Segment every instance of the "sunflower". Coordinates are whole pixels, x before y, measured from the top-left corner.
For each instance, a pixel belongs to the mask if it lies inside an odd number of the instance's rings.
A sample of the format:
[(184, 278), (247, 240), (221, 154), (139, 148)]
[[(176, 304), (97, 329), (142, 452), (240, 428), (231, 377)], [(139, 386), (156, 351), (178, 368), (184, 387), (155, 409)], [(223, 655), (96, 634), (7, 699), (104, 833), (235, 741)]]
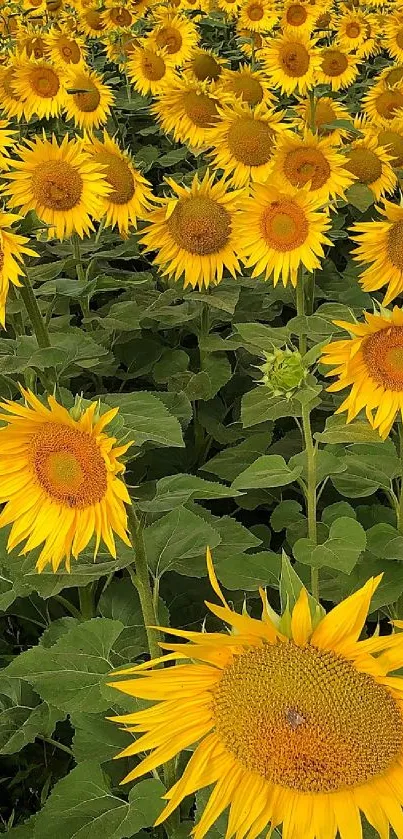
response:
[(368, 266), (363, 272), (359, 278), (364, 290), (371, 292), (386, 286), (388, 287), (382, 304), (387, 305), (403, 292), (403, 207), (383, 199), (383, 207), (377, 207), (384, 219), (377, 221), (365, 222), (353, 225), (352, 232), (359, 237), (352, 236), (353, 240), (358, 243), (358, 247), (354, 254), (354, 258), (360, 263)]
[(403, 82), (399, 82), (392, 87), (384, 82), (373, 86), (362, 99), (362, 106), (364, 111), (373, 122), (378, 125), (381, 124), (385, 125), (389, 122), (396, 116), (403, 116), (401, 112), (403, 108)]
[(376, 77), (376, 83), (384, 83), (388, 86), (392, 87), (403, 80), (403, 65), (397, 64), (391, 67), (389, 66), (382, 70)]
[(126, 4), (115, 2), (115, 0), (109, 0), (109, 2), (105, 2), (105, 10), (102, 14), (102, 19), (104, 23), (104, 27), (106, 31), (113, 30), (129, 30), (133, 23), (134, 19), (129, 6)]
[(349, 87), (356, 79), (359, 73), (358, 63), (358, 59), (350, 54), (335, 46), (325, 48), (321, 51), (320, 64), (316, 72), (316, 79), (319, 84), (327, 84), (331, 86), (332, 91), (338, 91)]
[(280, 25), (283, 30), (288, 30), (294, 33), (303, 33), (309, 35), (316, 25), (316, 21), (318, 14), (317, 7), (306, 2), (301, 2), (298, 0), (288, 0), (281, 17), (280, 21)]
[(38, 60), (29, 59), (18, 61), (15, 65), (11, 83), (17, 96), (23, 100), (23, 114), (28, 121), (34, 113), (40, 118), (47, 118), (59, 115), (64, 106), (66, 96), (61, 77), (56, 67), (46, 60)]
[[(129, 757), (149, 751), (121, 782), (131, 782), (186, 749), (192, 753), (175, 786), (164, 794), (166, 804), (156, 823), (161, 824), (185, 798), (201, 788), (213, 785), (209, 799), (192, 833), (195, 839), (206, 837), (217, 819), (229, 807), (227, 837), (242, 839), (268, 836), (281, 824), (283, 839), (336, 839), (361, 839), (361, 812), (385, 839), (390, 821), (400, 836), (403, 769), (403, 679), (388, 675), (403, 665), (403, 635), (398, 632), (359, 641), (373, 595), (382, 577), (373, 578), (326, 614), (302, 588), (292, 609), (288, 607), (280, 620), (268, 602), (266, 592), (261, 589), (262, 617), (258, 619), (233, 611), (224, 598), (207, 553), (211, 586), (220, 604), (207, 603), (208, 610), (228, 627), (231, 632), (200, 632), (161, 628), (166, 634), (180, 637), (186, 643), (162, 643), (166, 656), (118, 671), (110, 687), (148, 702), (145, 709), (111, 719), (138, 735), (117, 757)], [(166, 662), (175, 666), (151, 669)]]
[(12, 130), (7, 120), (0, 120), (0, 157), (1, 161), (2, 169), (8, 168), (9, 159), (9, 150), (15, 145), (15, 141), (14, 137), (16, 132)]
[(278, 15), (273, 6), (268, 0), (246, 0), (241, 5), (238, 15), (238, 19), (240, 26), (247, 28), (251, 31), (258, 32), (270, 32), (274, 27), (278, 20)]
[(15, 72), (17, 64), (17, 59), (13, 57), (9, 59), (7, 64), (0, 66), (0, 109), (10, 118), (15, 117), (19, 120), (23, 119), (24, 111), (25, 96), (19, 96), (14, 90)]
[(334, 367), (326, 375), (339, 377), (327, 390), (334, 392), (352, 386), (348, 396), (337, 410), (337, 413), (347, 411), (347, 422), (353, 420), (361, 410), (365, 409), (368, 420), (373, 428), (378, 430), (383, 440), (387, 437), (399, 411), (403, 414), (403, 369), (401, 361), (403, 354), (403, 310), (395, 306), (392, 311), (383, 310), (381, 314), (365, 312), (365, 323), (335, 322), (350, 333), (352, 338), (333, 342), (323, 348), (322, 363)]
[(30, 25), (21, 26), (16, 34), (16, 47), (19, 55), (23, 54), (24, 57), (38, 59), (45, 58), (46, 50), (46, 42), (43, 36), (43, 31), (38, 27), (34, 27)]
[(211, 130), (218, 118), (218, 99), (207, 82), (202, 83), (193, 82), (185, 78), (181, 79), (177, 78), (168, 89), (164, 89), (159, 98), (150, 109), (157, 118), (164, 132), (171, 133), (176, 141), (188, 144), (194, 148), (201, 148), (210, 143)]
[(122, 32), (118, 34), (111, 32), (107, 36), (102, 38), (102, 42), (105, 47), (108, 60), (113, 63), (117, 63), (123, 71), (127, 66), (128, 62), (136, 48), (141, 46), (142, 40), (132, 34), (132, 32)]
[(98, 403), (94, 402), (76, 419), (52, 396), (48, 396), (48, 406), (43, 405), (30, 391), (21, 390), (27, 404), (6, 400), (0, 404), (2, 421), (6, 423), (0, 430), (0, 443), (2, 450), (0, 473), (0, 498), (5, 505), (0, 516), (0, 526), (12, 524), (7, 546), (9, 551), (24, 542), (23, 555), (43, 544), (37, 563), (39, 572), (49, 563), (55, 572), (64, 560), (69, 571), (71, 555), (76, 559), (95, 535), (95, 558), (102, 538), (112, 556), (116, 557), (114, 532), (128, 545), (126, 510), (124, 504), (130, 502), (126, 487), (119, 476), (125, 469), (119, 459), (127, 450), (131, 443), (115, 447), (116, 439), (105, 433), (104, 429), (117, 414), (117, 408), (108, 411), (97, 419)]
[(176, 76), (173, 63), (169, 59), (166, 50), (161, 50), (154, 44), (150, 41), (144, 40), (131, 50), (129, 59), (126, 66), (127, 75), (137, 92), (144, 96), (161, 94), (167, 86), (171, 86), (176, 81)]
[(334, 148), (332, 138), (321, 138), (306, 128), (302, 137), (296, 134), (291, 134), (279, 140), (273, 160), (273, 170), (280, 186), (286, 188), (299, 188), (307, 186), (309, 192), (323, 204), (329, 200), (337, 197), (344, 198), (346, 189), (353, 184), (355, 179), (345, 169), (345, 160), (342, 154)]
[(83, 150), (81, 144), (71, 140), (65, 135), (60, 147), (53, 135), (51, 143), (44, 137), (26, 141), (26, 147), (20, 147), (19, 152), (20, 160), (13, 160), (13, 166), (17, 171), (7, 174), (8, 184), (4, 191), (11, 207), (21, 208), (24, 214), (32, 209), (49, 227), (48, 234), (50, 238), (55, 236), (62, 239), (76, 232), (82, 237), (94, 228), (90, 218), (100, 219), (103, 212), (103, 199), (112, 191), (104, 178), (103, 169), (98, 167)]
[(267, 47), (263, 50), (262, 61), (263, 67), (270, 77), (273, 85), (280, 88), (282, 93), (287, 94), (297, 92), (304, 93), (315, 85), (315, 73), (320, 63), (320, 54), (316, 48), (316, 41), (310, 40), (302, 35), (286, 32), (268, 41)]
[(242, 0), (217, 0), (217, 6), (221, 11), (225, 12), (228, 18), (233, 19), (233, 18), (237, 19)]
[(396, 168), (399, 169), (403, 168), (403, 118), (396, 118), (390, 122), (388, 126), (379, 128), (376, 134), (379, 145), (385, 147), (391, 158), (391, 165)]
[(167, 12), (165, 12), (158, 17), (155, 27), (150, 33), (150, 37), (159, 49), (166, 49), (169, 56), (178, 67), (191, 58), (192, 52), (197, 45), (199, 38), (197, 30), (195, 26), (191, 21), (180, 15)]
[(383, 45), (391, 57), (399, 61), (403, 61), (403, 18), (398, 15), (394, 16), (392, 15), (385, 26)]
[(377, 200), (387, 193), (393, 192), (397, 184), (397, 178), (390, 163), (393, 159), (383, 146), (379, 145), (377, 139), (367, 132), (363, 138), (358, 139), (351, 144), (346, 152), (345, 168), (356, 177), (359, 183), (363, 184), (371, 189), (375, 199)]
[[(348, 129), (336, 126), (332, 129), (332, 123), (341, 120), (351, 121), (351, 117), (349, 112), (346, 107), (334, 99), (327, 97), (321, 97), (316, 100), (314, 110), (313, 119), (316, 130), (320, 136), (326, 136), (331, 138), (334, 144), (339, 144), (340, 140), (348, 137), (349, 133)], [(299, 128), (302, 120), (304, 126), (310, 128), (312, 124), (312, 105), (308, 97), (298, 103), (295, 107), (298, 118), (294, 123), (295, 127)]]
[(19, 278), (24, 272), (23, 263), (24, 256), (37, 256), (36, 252), (25, 246), (29, 243), (29, 239), (16, 233), (10, 229), (11, 225), (20, 219), (20, 216), (13, 214), (0, 211), (0, 323), (5, 328), (5, 310), (7, 297), (10, 283), (17, 287), (21, 285)]
[(252, 70), (247, 64), (241, 64), (236, 71), (227, 69), (222, 72), (220, 79), (220, 89), (253, 107), (261, 103), (269, 105), (274, 105), (276, 100), (271, 92), (267, 75), (262, 70)]
[(149, 182), (141, 175), (132, 162), (128, 153), (121, 150), (115, 140), (104, 131), (103, 142), (93, 137), (91, 143), (86, 146), (86, 150), (99, 170), (103, 171), (105, 179), (112, 190), (109, 194), (103, 198), (103, 202), (106, 225), (113, 227), (117, 226), (121, 235), (127, 237), (130, 226), (137, 227), (137, 221), (150, 206), (152, 195)]
[(277, 139), (281, 133), (286, 133), (286, 127), (281, 121), (284, 116), (284, 112), (275, 112), (263, 104), (259, 104), (253, 110), (245, 103), (237, 100), (232, 103), (221, 107), (219, 113), (220, 119), (215, 128), (210, 131), (209, 142), (212, 148), (210, 154), (213, 158), (214, 167), (223, 170), (224, 174), (235, 187), (242, 187), (247, 185), (252, 181), (265, 181), (273, 168), (273, 155)]
[(252, 31), (250, 28), (246, 28), (238, 21), (236, 25), (236, 35), (239, 40), (239, 49), (249, 58), (260, 58), (260, 50), (264, 47), (267, 42), (259, 32)]
[(217, 82), (221, 76), (225, 63), (220, 57), (211, 51), (201, 48), (196, 48), (192, 53), (191, 57), (183, 66), (182, 70), (188, 74), (191, 79), (199, 82), (208, 81), (212, 81)]
[[(110, 113), (110, 108), (114, 102), (114, 98), (111, 88), (103, 83), (102, 78), (95, 72), (86, 67), (79, 67), (66, 70), (65, 81), (67, 94), (65, 106), (66, 116), (74, 121), (75, 126), (90, 131), (105, 124)], [(81, 91), (70, 94), (70, 90)]]
[(367, 38), (367, 31), (368, 17), (366, 13), (354, 10), (338, 17), (336, 25), (336, 43), (343, 49), (348, 51), (361, 46)]
[(160, 199), (160, 207), (151, 211), (146, 218), (148, 225), (140, 240), (145, 246), (147, 251), (158, 251), (154, 263), (163, 269), (163, 275), (173, 277), (177, 282), (183, 275), (184, 287), (189, 285), (201, 289), (212, 284), (218, 284), (222, 279), (224, 269), (228, 270), (234, 278), (239, 269), (238, 253), (233, 229), (234, 219), (238, 206), (240, 193), (227, 191), (226, 184), (222, 181), (213, 184), (214, 177), (207, 172), (201, 183), (196, 174), (190, 188), (180, 186), (172, 179), (166, 178), (167, 183), (175, 194), (174, 198)]
[(324, 9), (318, 12), (315, 22), (314, 29), (318, 31), (318, 35), (321, 37), (328, 37), (330, 33), (334, 30), (335, 22), (335, 17), (330, 9)]
[(84, 64), (87, 54), (87, 49), (83, 39), (74, 33), (74, 35), (66, 29), (57, 27), (52, 29), (47, 33), (46, 40), (46, 50), (52, 63), (61, 70), (64, 70), (72, 65), (76, 66)]
[(84, 34), (93, 38), (99, 38), (105, 30), (105, 23), (103, 19), (102, 12), (95, 6), (90, 6), (82, 11), (79, 18), (79, 25)]

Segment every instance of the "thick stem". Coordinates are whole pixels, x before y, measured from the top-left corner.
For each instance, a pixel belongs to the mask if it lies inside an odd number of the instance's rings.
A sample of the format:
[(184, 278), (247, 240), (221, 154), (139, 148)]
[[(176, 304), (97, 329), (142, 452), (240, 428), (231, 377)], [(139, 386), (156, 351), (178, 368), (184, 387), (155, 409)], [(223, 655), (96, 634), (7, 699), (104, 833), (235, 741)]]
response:
[(39, 307), (31, 284), (27, 274), (24, 273), (21, 278), (22, 285), (19, 289), (19, 291), (29, 318), (30, 322), (40, 348), (49, 348), (51, 344), (46, 324)]
[[(72, 239), (73, 253), (76, 266), (76, 272), (78, 281), (85, 286), (86, 279), (81, 254), (80, 238), (75, 231), (72, 235)], [(90, 318), (91, 316), (88, 299), (84, 295), (81, 299), (80, 305), (82, 310), (83, 317)]]
[(310, 118), (310, 128), (312, 133), (316, 133), (316, 129), (317, 130), (315, 117), (316, 115), (316, 104), (315, 93), (314, 89), (309, 91), (309, 96), (310, 108), (309, 112)]
[(399, 446), (399, 452), (401, 468), (400, 490), (398, 507), (397, 514), (397, 527), (400, 533), (403, 535), (403, 426), (402, 422), (398, 422)]
[(94, 598), (94, 587), (91, 582), (88, 586), (79, 587), (78, 591), (79, 595), (79, 603), (81, 619), (85, 621), (90, 619), (94, 617), (95, 613)]
[[(305, 296), (304, 283), (302, 271), (301, 266), (298, 271), (297, 283), (296, 288), (296, 300), (297, 316), (305, 316)], [(306, 354), (307, 348), (307, 338), (306, 334), (300, 334), (299, 344), (300, 352), (303, 357)]]
[[(317, 534), (316, 511), (317, 504), (316, 485), (316, 451), (312, 436), (309, 406), (302, 406), (302, 419), (303, 431), (307, 461), (306, 503), (308, 524), (308, 538), (316, 544), (317, 540)], [(312, 594), (315, 599), (319, 600), (319, 573), (317, 568), (311, 567), (311, 588)]]

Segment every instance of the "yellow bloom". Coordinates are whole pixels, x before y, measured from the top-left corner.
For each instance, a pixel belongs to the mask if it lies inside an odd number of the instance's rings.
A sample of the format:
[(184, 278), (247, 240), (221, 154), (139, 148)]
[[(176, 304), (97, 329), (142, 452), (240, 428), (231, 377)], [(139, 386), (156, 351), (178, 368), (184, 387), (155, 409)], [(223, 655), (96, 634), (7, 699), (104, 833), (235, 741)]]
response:
[(398, 64), (391, 67), (389, 65), (375, 77), (376, 83), (385, 83), (388, 87), (392, 87), (403, 80), (403, 66)]
[(112, 1), (105, 3), (106, 8), (102, 15), (102, 19), (106, 30), (129, 30), (134, 21), (129, 5)]
[(40, 118), (48, 118), (52, 116), (58, 116), (64, 106), (66, 96), (61, 77), (56, 67), (47, 61), (30, 59), (16, 62), (11, 83), (14, 89), (15, 94), (23, 100), (23, 113), (28, 121), (34, 113)]
[(238, 67), (235, 71), (227, 69), (222, 72), (219, 82), (220, 89), (253, 107), (260, 103), (265, 103), (269, 105), (274, 105), (276, 101), (275, 98), (271, 92), (267, 75), (262, 70), (252, 70), (248, 65), (244, 64)]
[(8, 168), (9, 162), (8, 160), (9, 156), (9, 149), (13, 147), (15, 143), (14, 137), (16, 132), (12, 130), (8, 121), (0, 119), (0, 156), (2, 168), (4, 169)]
[(7, 297), (10, 283), (17, 287), (21, 285), (19, 278), (23, 272), (23, 259), (24, 255), (33, 256), (38, 256), (35, 252), (26, 246), (29, 242), (28, 238), (17, 234), (13, 231), (9, 229), (13, 223), (17, 221), (20, 217), (14, 214), (6, 213), (0, 211), (0, 323), (5, 328), (5, 310)]
[(170, 61), (165, 49), (161, 50), (154, 44), (150, 41), (143, 41), (136, 46), (132, 48), (126, 67), (128, 76), (137, 92), (144, 96), (149, 95), (156, 95), (162, 93), (166, 87), (171, 85), (175, 82), (176, 78), (172, 61)]
[(43, 545), (37, 564), (39, 572), (49, 563), (55, 572), (64, 560), (69, 571), (71, 555), (76, 559), (95, 535), (95, 558), (102, 538), (112, 556), (116, 557), (114, 532), (126, 543), (130, 544), (127, 534), (127, 517), (124, 504), (130, 502), (126, 487), (118, 475), (124, 471), (124, 466), (119, 460), (131, 444), (115, 447), (116, 439), (107, 435), (103, 430), (117, 414), (118, 409), (111, 409), (96, 419), (97, 403), (92, 403), (77, 420), (50, 395), (47, 408), (29, 391), (22, 390), (26, 405), (8, 400), (0, 403), (2, 421), (6, 423), (0, 430), (0, 446), (2, 453), (0, 465), (0, 497), (5, 506), (0, 516), (0, 527), (12, 524), (8, 542), (9, 551), (24, 542), (23, 555)]
[(60, 147), (53, 135), (51, 143), (45, 137), (26, 141), (26, 147), (21, 147), (18, 152), (20, 160), (13, 160), (13, 167), (18, 170), (7, 174), (8, 184), (4, 191), (11, 207), (21, 208), (23, 214), (33, 209), (49, 227), (48, 234), (50, 238), (56, 236), (62, 239), (76, 232), (82, 237), (94, 229), (91, 219), (101, 220), (103, 210), (103, 200), (111, 190), (104, 177), (104, 170), (96, 165), (83, 150), (81, 144), (71, 140), (65, 135)]
[(225, 267), (234, 277), (239, 270), (239, 264), (237, 256), (238, 248), (233, 230), (235, 215), (239, 205), (239, 192), (228, 192), (224, 181), (213, 184), (213, 177), (207, 172), (201, 183), (196, 174), (190, 188), (181, 186), (171, 179), (166, 177), (166, 182), (176, 194), (174, 198), (160, 199), (160, 208), (151, 210), (146, 217), (148, 225), (140, 240), (145, 246), (147, 251), (157, 251), (154, 263), (163, 269), (163, 275), (173, 277), (177, 282), (183, 276), (185, 288), (188, 284), (199, 289), (221, 282)]
[(385, 125), (393, 119), (398, 116), (402, 117), (403, 101), (403, 82), (399, 82), (392, 87), (384, 82), (373, 86), (362, 99), (362, 108), (369, 118), (378, 125), (381, 124)]
[(387, 152), (383, 146), (379, 145), (377, 139), (368, 132), (362, 138), (355, 140), (350, 146), (345, 155), (345, 168), (357, 178), (358, 182), (367, 186), (371, 189), (376, 200), (386, 194), (394, 191), (397, 183), (397, 178), (391, 166), (392, 157)]
[(267, 41), (258, 31), (252, 31), (250, 28), (242, 26), (239, 20), (236, 25), (236, 34), (238, 39), (240, 39), (239, 48), (248, 58), (252, 58), (252, 56), (260, 60), (260, 51), (267, 42)]
[(337, 376), (338, 380), (328, 387), (329, 391), (335, 392), (351, 386), (351, 392), (337, 410), (337, 413), (347, 411), (347, 422), (353, 420), (359, 412), (365, 409), (367, 418), (373, 428), (378, 430), (383, 440), (387, 437), (398, 413), (403, 416), (403, 369), (401, 361), (403, 354), (403, 310), (395, 306), (392, 311), (383, 310), (383, 314), (373, 314), (365, 312), (365, 323), (335, 322), (351, 334), (350, 339), (332, 342), (323, 348), (322, 364), (331, 365), (333, 369), (326, 374), (330, 376)]
[(318, 16), (318, 10), (316, 6), (299, 0), (288, 0), (281, 17), (280, 22), (280, 27), (294, 33), (303, 33), (309, 36), (316, 24), (316, 20)]
[[(65, 107), (67, 117), (73, 120), (76, 126), (91, 131), (105, 124), (110, 113), (110, 108), (114, 102), (114, 98), (111, 88), (103, 83), (101, 76), (86, 67), (69, 68), (66, 72), (64, 80), (67, 92)], [(83, 92), (70, 93), (69, 90), (77, 90)]]
[(85, 147), (98, 170), (103, 171), (105, 180), (112, 190), (109, 194), (102, 199), (106, 225), (113, 227), (117, 226), (121, 235), (127, 237), (130, 226), (137, 227), (138, 218), (144, 215), (145, 210), (149, 209), (152, 196), (149, 183), (134, 166), (128, 153), (121, 150), (115, 140), (104, 131), (103, 142), (95, 138)]
[(248, 29), (253, 32), (270, 32), (274, 27), (278, 20), (278, 14), (275, 9), (270, 0), (246, 0), (241, 5), (238, 15), (239, 25)]
[(178, 14), (173, 14), (168, 12), (164, 12), (158, 16), (155, 27), (150, 33), (150, 37), (159, 49), (166, 49), (168, 56), (172, 59), (177, 67), (190, 59), (193, 50), (197, 44), (199, 39), (198, 33), (194, 24), (186, 18)]
[(281, 120), (284, 116), (284, 112), (275, 112), (271, 110), (264, 104), (257, 105), (253, 111), (247, 104), (238, 100), (221, 108), (219, 113), (220, 119), (215, 128), (211, 129), (209, 136), (209, 143), (212, 147), (211, 153), (215, 167), (224, 170), (224, 176), (229, 178), (231, 183), (237, 187), (245, 186), (251, 181), (265, 182), (272, 169), (273, 165), (273, 155), (277, 138), (286, 130)]
[[(314, 122), (316, 130), (320, 136), (329, 136), (335, 144), (339, 144), (340, 140), (347, 137), (349, 133), (347, 129), (338, 127), (332, 128), (331, 124), (336, 121), (341, 120), (351, 120), (351, 117), (346, 107), (334, 99), (327, 97), (321, 97), (315, 102), (314, 117)], [(311, 128), (312, 122), (312, 112), (310, 100), (307, 98), (301, 101), (295, 106), (295, 110), (299, 118), (294, 123), (296, 127), (300, 127), (301, 120), (306, 127)]]
[(176, 141), (187, 144), (195, 148), (200, 148), (210, 143), (211, 131), (217, 120), (218, 112), (217, 107), (219, 103), (217, 96), (214, 91), (208, 83), (194, 82), (186, 78), (181, 79), (178, 77), (169, 88), (164, 89), (150, 110), (156, 116), (164, 132), (171, 133)]
[(346, 50), (350, 50), (361, 46), (364, 42), (367, 36), (367, 28), (370, 17), (364, 12), (354, 10), (339, 17), (336, 24), (336, 41), (338, 45)]
[(396, 118), (390, 122), (388, 126), (380, 128), (376, 133), (378, 144), (386, 149), (391, 158), (391, 165), (399, 169), (403, 168), (403, 118)]
[(53, 64), (63, 71), (71, 65), (76, 66), (84, 63), (87, 53), (83, 38), (71, 33), (66, 29), (62, 29), (58, 27), (51, 30), (47, 33), (46, 40), (46, 49)]
[(79, 25), (84, 34), (90, 37), (99, 38), (105, 30), (105, 23), (103, 19), (102, 12), (95, 6), (90, 6), (82, 11), (79, 17)]
[(338, 830), (340, 839), (361, 839), (361, 812), (385, 839), (389, 821), (400, 835), (403, 769), (403, 679), (388, 674), (403, 665), (403, 635), (399, 633), (359, 641), (371, 600), (381, 578), (374, 578), (324, 616), (319, 607), (311, 607), (304, 587), (287, 619), (280, 622), (269, 606), (265, 591), (261, 590), (263, 608), (261, 620), (233, 611), (225, 600), (209, 561), (210, 581), (221, 605), (207, 603), (209, 610), (232, 630), (228, 633), (191, 632), (164, 628), (163, 632), (181, 637), (186, 643), (163, 643), (167, 661), (177, 660), (174, 666), (152, 670), (154, 664), (164, 662), (165, 657), (120, 671), (112, 685), (125, 694), (152, 702), (145, 709), (112, 719), (139, 735), (118, 755), (128, 757), (148, 752), (122, 782), (132, 781), (186, 749), (195, 748), (176, 785), (165, 794), (166, 805), (156, 823), (161, 824), (189, 794), (213, 784), (208, 801), (192, 833), (195, 839), (203, 839), (220, 815), (229, 807), (227, 837), (254, 839), (262, 833), (268, 836), (281, 824), (283, 839), (335, 839)]
[(330, 85), (333, 91), (341, 90), (349, 87), (356, 79), (359, 73), (358, 64), (358, 59), (337, 47), (333, 46), (325, 48), (321, 51), (320, 64), (316, 72), (317, 83)]
[(262, 63), (263, 67), (271, 79), (273, 85), (280, 88), (282, 93), (290, 94), (295, 92), (304, 93), (315, 85), (315, 73), (320, 63), (320, 54), (316, 47), (316, 41), (309, 40), (306, 36), (287, 31), (269, 41), (262, 53)]
[(192, 53), (191, 57), (183, 66), (183, 71), (187, 72), (191, 79), (199, 82), (208, 81), (212, 81), (217, 82), (221, 76), (224, 67), (226, 66), (223, 60), (212, 51), (200, 48), (196, 48)]
[(16, 47), (19, 55), (23, 54), (29, 58), (38, 59), (45, 58), (46, 50), (46, 43), (44, 38), (42, 29), (39, 27), (34, 27), (31, 25), (23, 25), (21, 24), (17, 33), (16, 34)]
[(385, 36), (383, 42), (384, 47), (392, 58), (402, 61), (403, 59), (403, 18), (399, 15), (394, 16), (392, 15), (385, 25)]
[(290, 134), (280, 139), (273, 160), (273, 171), (278, 182), (281, 186), (298, 188), (306, 186), (310, 193), (324, 204), (330, 199), (345, 196), (345, 191), (355, 180), (346, 170), (345, 158), (339, 151), (335, 150), (332, 139), (327, 137), (320, 137), (309, 130), (305, 129), (304, 135)]
[(358, 234), (358, 238), (352, 237), (359, 245), (353, 257), (359, 262), (368, 266), (360, 276), (360, 281), (365, 291), (375, 291), (386, 285), (387, 289), (383, 302), (385, 306), (394, 300), (403, 290), (403, 207), (384, 200), (384, 206), (376, 208), (384, 216), (383, 220), (359, 223), (353, 226), (352, 233)]

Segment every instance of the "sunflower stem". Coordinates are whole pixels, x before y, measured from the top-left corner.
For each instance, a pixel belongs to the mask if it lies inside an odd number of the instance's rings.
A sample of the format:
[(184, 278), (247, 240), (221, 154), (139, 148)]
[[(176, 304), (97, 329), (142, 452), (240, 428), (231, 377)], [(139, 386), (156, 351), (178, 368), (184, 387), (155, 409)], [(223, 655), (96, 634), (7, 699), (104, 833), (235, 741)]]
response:
[[(302, 420), (303, 432), (307, 462), (306, 500), (306, 504), (308, 524), (308, 537), (315, 545), (317, 542), (317, 526), (316, 517), (317, 513), (316, 474), (316, 449), (313, 440), (311, 426), (309, 405), (302, 405)], [(311, 567), (311, 594), (319, 602), (319, 573), (318, 568)]]
[(310, 112), (310, 128), (312, 133), (316, 133), (316, 123), (315, 119), (316, 113), (316, 107), (315, 90), (311, 89), (309, 92)]
[[(305, 297), (304, 280), (301, 265), (298, 271), (296, 290), (296, 302), (297, 314), (300, 318), (305, 316)], [(306, 334), (301, 334), (299, 340), (299, 347), (301, 356), (305, 356), (307, 349), (307, 338)]]
[(92, 583), (86, 586), (79, 587), (78, 591), (79, 595), (79, 608), (81, 619), (85, 621), (92, 619), (94, 616), (95, 611), (94, 600), (94, 588)]
[[(71, 239), (73, 248), (73, 252), (76, 268), (77, 279), (83, 286), (86, 282), (86, 278), (82, 261), (80, 239), (77, 233), (73, 232)], [(82, 312), (84, 318), (90, 318), (91, 316), (88, 298), (84, 295), (82, 298), (80, 303)]]
[(39, 348), (49, 348), (51, 344), (48, 331), (37, 301), (31, 283), (25, 271), (21, 278), (22, 285), (18, 290), (22, 299), (38, 344)]
[(399, 445), (399, 452), (401, 468), (400, 490), (399, 497), (399, 501), (397, 513), (397, 528), (403, 536), (403, 425), (401, 421), (398, 423)]

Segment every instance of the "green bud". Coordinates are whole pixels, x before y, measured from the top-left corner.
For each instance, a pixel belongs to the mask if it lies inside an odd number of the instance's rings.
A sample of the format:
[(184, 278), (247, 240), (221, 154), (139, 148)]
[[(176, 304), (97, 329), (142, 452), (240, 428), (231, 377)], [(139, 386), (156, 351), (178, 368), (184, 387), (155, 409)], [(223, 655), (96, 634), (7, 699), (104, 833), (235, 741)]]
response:
[(263, 377), (260, 383), (268, 387), (274, 396), (285, 396), (289, 399), (295, 391), (300, 387), (306, 377), (308, 371), (304, 366), (302, 357), (299, 351), (287, 348), (283, 349), (274, 348), (273, 353), (267, 353), (265, 357), (265, 363), (258, 368), (263, 372)]

